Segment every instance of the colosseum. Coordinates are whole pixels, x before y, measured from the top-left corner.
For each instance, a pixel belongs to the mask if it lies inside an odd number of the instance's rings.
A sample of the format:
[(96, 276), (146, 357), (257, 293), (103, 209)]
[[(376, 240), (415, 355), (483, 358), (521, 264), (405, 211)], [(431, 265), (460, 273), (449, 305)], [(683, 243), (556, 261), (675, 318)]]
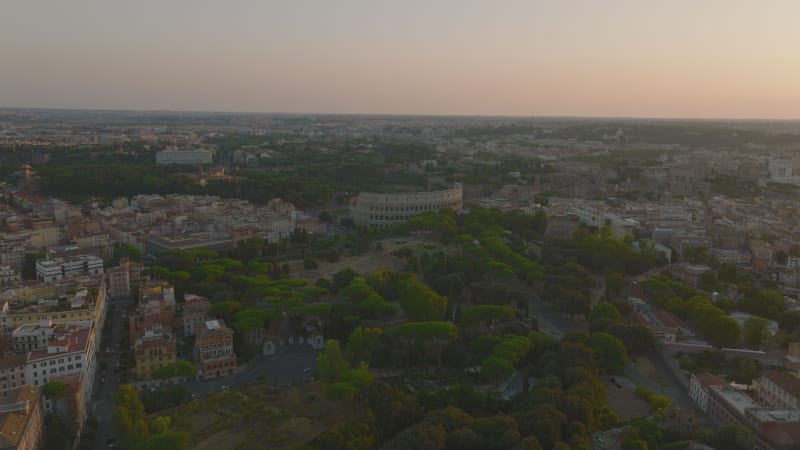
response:
[(463, 206), (463, 187), (457, 183), (453, 188), (439, 191), (403, 193), (385, 193), (363, 192), (351, 201), (350, 210), (350, 216), (356, 224), (374, 227), (385, 227), (405, 222), (409, 217), (429, 211), (436, 211), (447, 208), (460, 212)]

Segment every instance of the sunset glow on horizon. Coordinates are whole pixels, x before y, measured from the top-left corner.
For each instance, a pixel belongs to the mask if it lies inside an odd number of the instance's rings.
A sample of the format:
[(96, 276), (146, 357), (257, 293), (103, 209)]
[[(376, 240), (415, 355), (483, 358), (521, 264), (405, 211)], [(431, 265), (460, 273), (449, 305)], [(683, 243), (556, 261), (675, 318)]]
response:
[(737, 0), (649, 2), (635, 1), (414, 1), (390, 2), (360, 1), (168, 1), (114, 2), (83, 0), (72, 2), (9, 1), (0, 6), (0, 107), (15, 107), (333, 113), (430, 114), (800, 119), (800, 3), (792, 1), (757, 2)]

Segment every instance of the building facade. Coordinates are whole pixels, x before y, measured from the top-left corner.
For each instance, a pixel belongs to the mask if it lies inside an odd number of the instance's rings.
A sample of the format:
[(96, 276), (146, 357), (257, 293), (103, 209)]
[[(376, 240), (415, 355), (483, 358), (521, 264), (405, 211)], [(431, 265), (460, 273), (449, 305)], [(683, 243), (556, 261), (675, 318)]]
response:
[(206, 321), (208, 317), (207, 314), (211, 306), (209, 301), (205, 298), (189, 294), (185, 294), (185, 302), (183, 308), (183, 328), (184, 336), (194, 336), (196, 331), (200, 324)]
[(97, 256), (91, 255), (80, 255), (75, 257), (65, 258), (60, 258), (40, 260), (36, 262), (37, 280), (47, 282), (59, 281), (83, 274), (104, 274), (103, 260)]
[(201, 322), (196, 331), (195, 351), (195, 355), (201, 375), (206, 378), (216, 377), (233, 373), (236, 369), (236, 357), (233, 346), (233, 331), (218, 320), (209, 320), (211, 321)]
[(709, 390), (710, 386), (724, 386), (728, 384), (723, 378), (709, 373), (704, 373), (700, 374), (692, 374), (689, 386), (689, 396), (700, 408), (703, 412), (707, 412), (708, 408)]
[(31, 450), (39, 450), (43, 441), (44, 419), (41, 388), (33, 386), (25, 386), (18, 389), (7, 398), (0, 399), (0, 449)]
[(350, 216), (356, 224), (374, 227), (386, 227), (405, 222), (409, 217), (431, 211), (438, 211), (444, 209), (451, 209), (457, 212), (461, 211), (463, 207), (463, 187), (458, 184), (450, 189), (439, 191), (404, 193), (385, 193), (363, 192), (353, 199), (350, 206)]
[(169, 164), (207, 164), (212, 162), (213, 154), (211, 150), (207, 149), (169, 149), (158, 152), (156, 155), (156, 163), (164, 165)]
[(800, 408), (800, 377), (788, 372), (770, 370), (765, 372), (758, 379), (756, 385), (756, 391), (759, 401), (766, 406), (776, 408)]

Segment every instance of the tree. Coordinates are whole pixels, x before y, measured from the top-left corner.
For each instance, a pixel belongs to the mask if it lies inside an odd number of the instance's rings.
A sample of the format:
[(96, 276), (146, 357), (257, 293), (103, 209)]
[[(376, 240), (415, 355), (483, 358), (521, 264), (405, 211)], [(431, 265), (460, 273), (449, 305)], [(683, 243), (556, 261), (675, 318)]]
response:
[(441, 358), (445, 345), (455, 340), (458, 336), (458, 328), (450, 322), (434, 321), (429, 322), (410, 322), (395, 326), (386, 331), (386, 335), (390, 337), (397, 337), (405, 341), (408, 345), (409, 351), (408, 356), (410, 362), (410, 349), (415, 342), (426, 342), (432, 344), (437, 350), (437, 363), (441, 366)]
[(144, 413), (144, 406), (140, 400), (138, 391), (131, 385), (125, 384), (120, 387), (114, 398), (116, 408), (113, 414), (112, 419), (115, 427), (125, 441), (133, 447), (138, 443), (146, 439), (149, 435), (149, 428)]
[(485, 323), (493, 334), (496, 326), (499, 321), (515, 319), (516, 315), (513, 309), (507, 306), (495, 305), (478, 305), (471, 307), (465, 308), (462, 312), (461, 318), (464, 322), (469, 324), (474, 323)]
[(373, 362), (374, 358), (383, 350), (383, 329), (379, 328), (366, 328), (361, 326), (354, 329), (349, 336), (345, 350), (345, 357), (352, 365), (362, 361), (369, 363)]
[(154, 378), (164, 379), (174, 377), (186, 377), (193, 376), (197, 371), (196, 366), (187, 360), (180, 360), (161, 367), (154, 372)]
[(54, 380), (49, 382), (43, 386), (43, 395), (48, 399), (52, 401), (53, 405), (53, 410), (56, 416), (58, 415), (57, 413), (58, 409), (57, 405), (60, 400), (65, 396), (67, 389), (66, 384), (58, 380)]
[(383, 450), (405, 450), (409, 449), (422, 450), (440, 450), (444, 449), (447, 436), (445, 429), (440, 425), (435, 425), (423, 422), (407, 429), (401, 432), (382, 447)]
[(783, 305), (783, 296), (780, 292), (768, 290), (759, 290), (755, 296), (750, 296), (746, 295), (740, 302), (740, 307), (745, 311), (755, 315), (775, 319), (779, 317), (782, 311)]
[(319, 263), (317, 259), (315, 257), (311, 256), (305, 256), (303, 260), (303, 265), (304, 269), (309, 270), (317, 269), (319, 267)]
[(47, 256), (42, 252), (34, 252), (32, 253), (25, 253), (24, 258), (23, 265), (21, 273), (23, 279), (30, 280), (37, 280), (36, 261), (42, 259), (43, 259)]
[(342, 289), (350, 284), (350, 282), (358, 275), (353, 269), (349, 268), (345, 268), (334, 274), (332, 281), (332, 292), (337, 293)]
[(608, 319), (614, 321), (616, 321), (621, 319), (619, 312), (616, 307), (612, 304), (608, 302), (599, 302), (592, 310), (589, 319), (593, 322), (600, 319)]
[(67, 388), (66, 384), (57, 380), (52, 381), (44, 385), (43, 390), (43, 395), (47, 398), (51, 400), (58, 400), (64, 397)]
[(710, 341), (715, 344), (722, 347), (733, 347), (740, 341), (741, 335), (741, 328), (738, 321), (728, 316), (718, 316), (711, 321), (708, 326), (709, 336), (708, 335)]
[(742, 340), (747, 344), (754, 347), (760, 347), (767, 339), (769, 335), (769, 329), (768, 331), (769, 322), (767, 319), (756, 317), (750, 317), (744, 321), (742, 328)]
[(592, 350), (596, 358), (599, 367), (608, 374), (623, 374), (625, 371), (625, 366), (627, 362), (627, 352), (625, 347), (619, 339), (607, 333), (592, 333), (588, 338), (587, 343)]
[(190, 435), (185, 432), (179, 432), (165, 431), (151, 436), (142, 442), (137, 446), (137, 450), (189, 450), (191, 442)]
[(318, 356), (316, 360), (320, 377), (323, 382), (330, 383), (335, 383), (345, 371), (349, 370), (349, 365), (342, 354), (339, 341), (332, 339), (326, 341), (324, 351)]
[(440, 295), (418, 280), (414, 274), (409, 273), (402, 274), (397, 283), (397, 298), (403, 311), (410, 320), (415, 321), (436, 321), (444, 319), (444, 316), (447, 305), (447, 299)]
[(647, 442), (642, 439), (639, 434), (638, 430), (632, 428), (625, 436), (622, 443), (621, 448), (623, 450), (648, 450), (648, 446)]
[(611, 272), (606, 275), (606, 294), (607, 298), (617, 298), (622, 290), (624, 286), (624, 279), (622, 275), (618, 272)]

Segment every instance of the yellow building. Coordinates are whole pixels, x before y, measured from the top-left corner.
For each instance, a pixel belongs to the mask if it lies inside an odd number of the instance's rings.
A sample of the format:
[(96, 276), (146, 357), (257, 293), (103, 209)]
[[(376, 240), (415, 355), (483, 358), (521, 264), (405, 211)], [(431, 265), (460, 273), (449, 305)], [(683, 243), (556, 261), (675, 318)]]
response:
[(175, 362), (177, 353), (175, 342), (162, 336), (153, 336), (151, 337), (146, 337), (137, 342), (135, 348), (135, 363), (134, 372), (138, 380), (145, 380), (153, 378), (155, 372), (162, 367)]

